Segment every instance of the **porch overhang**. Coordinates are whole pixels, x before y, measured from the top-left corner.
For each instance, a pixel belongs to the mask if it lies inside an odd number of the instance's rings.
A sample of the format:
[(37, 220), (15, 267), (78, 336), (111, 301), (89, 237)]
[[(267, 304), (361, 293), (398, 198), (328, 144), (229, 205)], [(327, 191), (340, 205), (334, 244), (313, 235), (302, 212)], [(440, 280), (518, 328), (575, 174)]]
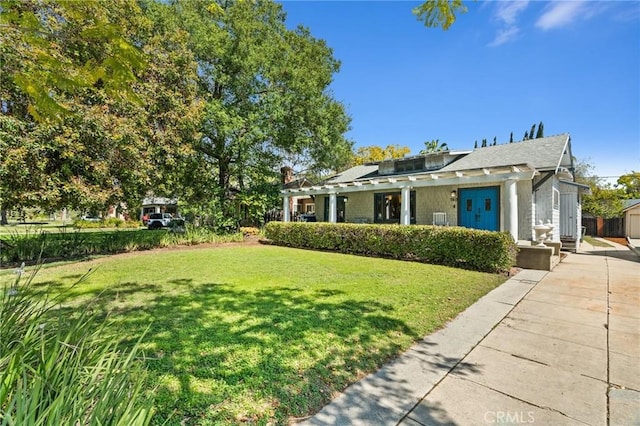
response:
[(281, 190), (281, 196), (318, 195), (337, 193), (341, 194), (357, 192), (397, 190), (408, 187), (412, 188), (431, 187), (453, 185), (487, 184), (508, 181), (532, 180), (539, 172), (527, 163), (509, 166), (464, 170), (460, 171), (442, 172), (435, 171), (426, 173), (386, 176), (378, 176), (374, 178), (342, 183), (331, 183), (302, 188), (291, 188)]
[(564, 180), (560, 179), (560, 183), (572, 186), (577, 187), (579, 192), (583, 195), (592, 195), (591, 189), (589, 185), (581, 184), (576, 182)]

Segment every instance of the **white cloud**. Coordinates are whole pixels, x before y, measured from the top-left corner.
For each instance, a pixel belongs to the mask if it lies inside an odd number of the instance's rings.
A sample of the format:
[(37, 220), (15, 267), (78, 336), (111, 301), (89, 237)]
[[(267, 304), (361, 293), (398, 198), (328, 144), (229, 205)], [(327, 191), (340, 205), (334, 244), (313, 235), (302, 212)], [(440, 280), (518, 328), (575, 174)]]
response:
[(488, 46), (493, 47), (499, 46), (508, 42), (516, 38), (516, 37), (520, 31), (518, 27), (513, 26), (503, 29), (499, 30), (496, 36), (493, 41)]
[(589, 8), (587, 2), (583, 1), (556, 1), (551, 4), (537, 21), (535, 26), (544, 30), (548, 30), (567, 25), (581, 18), (591, 18), (596, 12), (593, 8)]
[(518, 15), (526, 9), (528, 5), (529, 1), (527, 0), (523, 0), (521, 1), (512, 1), (498, 2), (496, 10), (496, 17), (508, 25), (514, 25), (517, 19)]
[(495, 14), (496, 19), (503, 24), (503, 28), (499, 29), (493, 41), (488, 45), (491, 47), (499, 46), (515, 39), (520, 32), (517, 22), (519, 15), (527, 8), (529, 1), (527, 0), (520, 0), (518, 1), (504, 1), (496, 3)]

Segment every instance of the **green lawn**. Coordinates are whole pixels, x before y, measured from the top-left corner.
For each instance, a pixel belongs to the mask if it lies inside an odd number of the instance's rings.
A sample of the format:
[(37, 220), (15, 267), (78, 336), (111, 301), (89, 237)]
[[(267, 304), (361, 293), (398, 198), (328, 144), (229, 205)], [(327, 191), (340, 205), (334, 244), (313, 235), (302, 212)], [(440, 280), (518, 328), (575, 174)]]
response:
[[(285, 423), (292, 417), (301, 417), (314, 413), (348, 385), (374, 370), (407, 348), (416, 340), (437, 329), (480, 297), (503, 282), (506, 277), (424, 264), (275, 247), (244, 245), (210, 248), (153, 251), (120, 255), (44, 269), (36, 276), (37, 289), (49, 288), (65, 294), (64, 308), (71, 312), (76, 305), (90, 303), (101, 312), (108, 312), (118, 332), (133, 339), (149, 327), (143, 345), (150, 374), (148, 388), (156, 398), (158, 424), (169, 418), (169, 424), (222, 424), (246, 422)], [(68, 288), (91, 267), (94, 271), (86, 280), (72, 288)], [(0, 278), (5, 281), (9, 274), (5, 273)]]
[(583, 239), (584, 242), (586, 242), (591, 245), (597, 247), (612, 247), (614, 246), (606, 242), (589, 236), (585, 236)]

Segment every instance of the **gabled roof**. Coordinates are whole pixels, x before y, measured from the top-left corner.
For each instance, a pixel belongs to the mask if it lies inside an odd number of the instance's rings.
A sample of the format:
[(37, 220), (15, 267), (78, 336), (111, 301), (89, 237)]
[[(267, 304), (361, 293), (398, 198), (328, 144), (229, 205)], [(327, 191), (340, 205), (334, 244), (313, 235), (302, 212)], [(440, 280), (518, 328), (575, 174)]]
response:
[(355, 166), (342, 172), (335, 175), (327, 180), (327, 183), (342, 183), (351, 182), (370, 176), (368, 175), (377, 174), (379, 166), (376, 162), (375, 164), (368, 164)]
[(554, 136), (479, 148), (467, 155), (442, 169), (442, 171), (459, 171), (472, 169), (500, 167), (518, 164), (527, 164), (540, 171), (556, 170), (560, 167), (572, 168), (572, 165), (569, 134), (562, 134)]
[(297, 179), (287, 183), (283, 185), (284, 190), (285, 189), (289, 189), (293, 188), (297, 189), (305, 187), (309, 187), (313, 186), (313, 182), (309, 181), (307, 178), (303, 177), (298, 179)]
[(631, 209), (639, 205), (640, 205), (640, 199), (628, 199), (626, 200), (622, 200), (623, 206), (623, 211), (626, 211)]

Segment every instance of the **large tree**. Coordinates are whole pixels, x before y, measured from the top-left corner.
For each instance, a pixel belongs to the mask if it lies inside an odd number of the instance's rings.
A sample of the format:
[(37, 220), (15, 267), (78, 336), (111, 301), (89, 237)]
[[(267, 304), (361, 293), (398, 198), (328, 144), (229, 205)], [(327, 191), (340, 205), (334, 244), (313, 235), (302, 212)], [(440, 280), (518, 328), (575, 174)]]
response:
[(347, 159), (352, 144), (343, 137), (349, 126), (349, 119), (342, 105), (331, 97), (328, 87), (340, 64), (323, 41), (313, 38), (304, 27), (289, 31), (285, 25), (285, 16), (280, 5), (270, 1), (203, 1), (199, 2), (174, 2), (171, 7), (190, 35), (190, 46), (198, 62), (199, 94), (206, 106), (200, 128), (201, 135), (196, 145), (202, 180), (214, 187), (218, 207), (226, 217), (234, 215), (237, 207), (231, 200), (274, 177), (275, 173), (288, 155), (295, 154), (307, 157), (316, 169), (339, 168)]
[(154, 182), (166, 182), (166, 172), (176, 165), (174, 159), (181, 151), (181, 140), (195, 131), (188, 124), (198, 109), (195, 97), (196, 65), (186, 48), (184, 33), (158, 30), (136, 1), (124, 0), (113, 2), (71, 2), (50, 0), (38, 2), (4, 2), (0, 58), (6, 78), (0, 79), (0, 97), (2, 108), (0, 119), (0, 202), (3, 208), (35, 206), (52, 209), (67, 206), (100, 210), (124, 202), (135, 205)]

